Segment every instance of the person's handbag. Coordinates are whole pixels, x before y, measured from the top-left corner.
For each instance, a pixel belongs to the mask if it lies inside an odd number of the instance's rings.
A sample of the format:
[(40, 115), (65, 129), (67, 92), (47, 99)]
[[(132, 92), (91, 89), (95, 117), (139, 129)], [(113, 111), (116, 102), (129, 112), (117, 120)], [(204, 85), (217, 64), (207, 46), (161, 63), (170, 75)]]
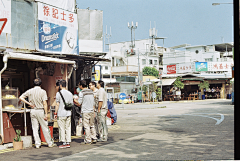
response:
[(74, 105), (75, 104), (70, 103), (66, 103), (64, 98), (60, 91), (59, 92), (63, 100), (64, 104), (64, 106), (65, 110), (70, 111), (71, 111)]

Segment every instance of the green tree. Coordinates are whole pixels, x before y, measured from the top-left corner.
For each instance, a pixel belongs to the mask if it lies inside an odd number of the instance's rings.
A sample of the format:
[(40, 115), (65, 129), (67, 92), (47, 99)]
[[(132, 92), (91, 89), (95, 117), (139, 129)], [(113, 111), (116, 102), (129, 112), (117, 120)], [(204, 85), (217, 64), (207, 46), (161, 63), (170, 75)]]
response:
[(143, 68), (143, 75), (148, 75), (158, 77), (159, 72), (158, 71), (156, 68), (148, 67), (147, 66)]
[(174, 83), (174, 87), (176, 87), (180, 89), (183, 89), (184, 87), (184, 83), (181, 82), (180, 77), (177, 77), (177, 78)]
[(199, 85), (198, 83), (199, 88), (201, 91), (202, 95), (204, 95), (204, 93), (203, 89), (204, 89), (208, 90), (209, 88), (209, 82), (208, 81), (205, 81), (201, 82)]
[(162, 93), (162, 89), (161, 88), (157, 88), (156, 90), (156, 94), (159, 100), (161, 97)]

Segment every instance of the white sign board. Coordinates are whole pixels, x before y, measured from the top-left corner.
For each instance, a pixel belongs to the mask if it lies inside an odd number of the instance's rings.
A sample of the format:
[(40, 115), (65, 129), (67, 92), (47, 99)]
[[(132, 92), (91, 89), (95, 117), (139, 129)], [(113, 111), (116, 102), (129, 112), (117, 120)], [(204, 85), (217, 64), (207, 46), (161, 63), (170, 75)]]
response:
[(74, 12), (75, 6), (75, 0), (34, 0), (37, 1), (41, 2), (47, 4), (48, 4), (52, 6), (53, 6), (66, 10), (73, 12)]
[[(0, 3), (0, 19), (4, 18), (8, 19), (7, 20), (5, 27), (3, 29), (2, 33), (7, 33), (11, 34), (11, 0), (1, 0)], [(1, 21), (0, 28), (0, 30), (3, 24), (3, 21)]]
[(176, 67), (176, 73), (190, 73), (194, 72), (195, 69), (194, 66), (195, 68), (194, 63), (183, 63), (181, 64), (177, 64)]
[(231, 62), (208, 62), (208, 71), (231, 71), (232, 69), (232, 67), (230, 67), (234, 64)]

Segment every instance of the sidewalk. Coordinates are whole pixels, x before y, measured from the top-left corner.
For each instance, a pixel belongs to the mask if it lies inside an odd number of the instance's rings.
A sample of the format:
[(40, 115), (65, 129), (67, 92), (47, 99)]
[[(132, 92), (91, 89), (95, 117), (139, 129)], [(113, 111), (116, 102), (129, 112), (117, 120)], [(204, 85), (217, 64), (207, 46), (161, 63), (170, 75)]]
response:
[(146, 102), (142, 103), (140, 102), (128, 104), (114, 104), (114, 107), (117, 109), (133, 109), (138, 108), (136, 109), (149, 108), (154, 108), (159, 107), (159, 105), (165, 106), (169, 104), (178, 103), (182, 103), (199, 102), (203, 102), (214, 101), (225, 100), (229, 100), (227, 99), (206, 99), (204, 100), (186, 100), (174, 101), (170, 101), (154, 102), (155, 103), (151, 102)]

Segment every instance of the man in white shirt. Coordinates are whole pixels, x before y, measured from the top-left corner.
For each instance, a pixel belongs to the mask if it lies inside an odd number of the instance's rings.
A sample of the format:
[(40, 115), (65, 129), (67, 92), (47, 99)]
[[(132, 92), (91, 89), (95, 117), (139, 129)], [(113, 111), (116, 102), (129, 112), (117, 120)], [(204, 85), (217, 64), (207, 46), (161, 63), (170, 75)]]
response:
[(108, 129), (106, 123), (106, 116), (108, 111), (107, 102), (107, 94), (105, 90), (104, 89), (104, 82), (100, 80), (99, 80), (97, 84), (98, 91), (97, 92), (98, 104), (98, 108), (97, 113), (99, 120), (98, 124), (98, 128), (100, 135), (100, 139), (97, 140), (99, 141), (107, 141), (108, 135)]
[(53, 117), (57, 118), (57, 120), (59, 128), (59, 142), (63, 142), (63, 144), (58, 147), (61, 148), (70, 148), (71, 136), (71, 111), (69, 111), (65, 110), (65, 106), (62, 98), (60, 94), (60, 91), (66, 103), (70, 103), (73, 104), (73, 96), (71, 92), (67, 90), (66, 85), (66, 80), (61, 80), (60, 83), (60, 89), (61, 89), (56, 95), (56, 107), (54, 115), (56, 115)]
[[(34, 82), (34, 88), (31, 88), (21, 95), (19, 99), (30, 106), (31, 108), (30, 114), (31, 118), (32, 127), (34, 140), (35, 140), (35, 145), (38, 150), (41, 146), (41, 141), (38, 133), (39, 127), (39, 122), (44, 135), (44, 137), (48, 145), (48, 147), (53, 147), (57, 145), (53, 143), (55, 142), (54, 141), (51, 137), (50, 132), (48, 125), (47, 118), (47, 94), (45, 90), (41, 88), (41, 86), (42, 82), (40, 78), (35, 78), (33, 84)], [(28, 97), (29, 102), (24, 99), (27, 97)], [(45, 111), (45, 115), (44, 113)]]

